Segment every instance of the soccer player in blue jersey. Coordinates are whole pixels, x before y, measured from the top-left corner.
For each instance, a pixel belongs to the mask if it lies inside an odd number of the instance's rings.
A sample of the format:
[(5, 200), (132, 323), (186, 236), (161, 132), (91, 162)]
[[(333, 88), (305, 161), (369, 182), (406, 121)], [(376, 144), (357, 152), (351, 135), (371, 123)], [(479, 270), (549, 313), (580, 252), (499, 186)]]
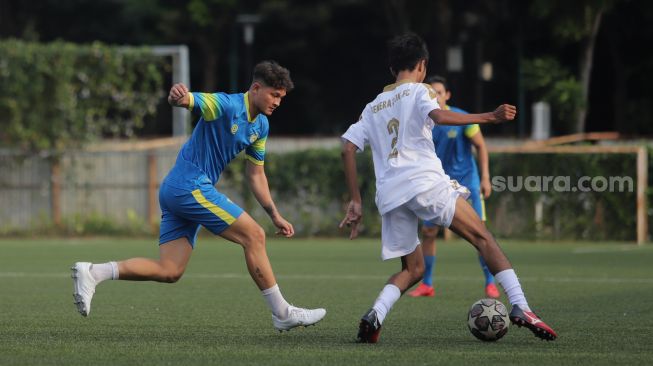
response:
[(238, 94), (214, 93), (190, 93), (184, 84), (174, 84), (170, 91), (168, 101), (172, 106), (187, 108), (201, 115), (191, 137), (182, 147), (175, 164), (161, 185), (159, 199), (162, 215), (159, 243), (159, 259), (137, 258), (99, 264), (79, 261), (73, 265), (74, 298), (79, 312), (84, 316), (89, 316), (92, 297), (98, 284), (109, 279), (176, 283), (183, 275), (193, 250), (199, 228), (203, 226), (211, 232), (242, 246), (248, 270), (270, 308), (274, 327), (280, 331), (315, 324), (327, 314), (324, 309), (309, 310), (290, 305), (283, 297), (278, 286), (267, 255), (264, 230), (241, 208), (214, 187), (220, 175), (230, 161), (245, 149), (247, 159), (246, 168), (247, 181), (255, 197), (268, 214), (281, 235), (288, 237), (294, 236), (293, 226), (280, 215), (272, 199), (264, 169), (265, 148), (269, 130), (268, 117), (280, 104), (282, 99), (293, 87), (289, 71), (272, 61), (265, 61), (256, 65), (253, 72), (253, 80), (247, 92)]
[[(456, 126), (436, 125), (432, 131), (436, 154), (442, 162), (443, 169), (448, 175), (470, 190), (470, 195), (468, 200), (483, 222), (486, 221), (484, 201), (491, 193), (491, 187), (489, 173), (489, 160), (487, 148), (478, 124), (472, 124)], [(432, 275), (436, 260), (436, 246), (435, 241), (439, 227), (429, 220), (423, 222), (422, 231), (422, 248), (424, 255), (425, 269), (422, 282), (414, 291), (409, 292), (409, 296), (416, 297), (424, 296), (431, 297), (435, 295), (432, 279)], [(447, 85), (446, 79), (440, 76), (427, 77), (426, 83), (432, 87), (436, 94), (438, 103), (445, 110), (466, 114), (465, 110), (447, 105), (448, 101), (451, 97), (451, 93)], [(493, 276), (483, 258), (479, 255), (479, 261), (485, 277), (485, 292), (486, 296), (497, 299), (500, 295)], [(480, 178), (474, 157), (472, 153), (472, 146), (476, 147), (481, 173)]]

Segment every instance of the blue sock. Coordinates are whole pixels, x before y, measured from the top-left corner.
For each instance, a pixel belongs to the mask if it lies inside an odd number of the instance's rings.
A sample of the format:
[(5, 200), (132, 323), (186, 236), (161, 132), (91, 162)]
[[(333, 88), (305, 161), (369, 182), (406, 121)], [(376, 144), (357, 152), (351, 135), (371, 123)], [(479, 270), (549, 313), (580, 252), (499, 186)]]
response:
[(425, 268), (424, 274), (423, 277), (423, 283), (427, 285), (432, 286), (432, 275), (435, 264), (436, 258), (436, 256), (424, 256)]
[(494, 277), (491, 273), (487, 265), (482, 256), (479, 256), (479, 261), (483, 272), (485, 276), (486, 286), (490, 284), (495, 282)]

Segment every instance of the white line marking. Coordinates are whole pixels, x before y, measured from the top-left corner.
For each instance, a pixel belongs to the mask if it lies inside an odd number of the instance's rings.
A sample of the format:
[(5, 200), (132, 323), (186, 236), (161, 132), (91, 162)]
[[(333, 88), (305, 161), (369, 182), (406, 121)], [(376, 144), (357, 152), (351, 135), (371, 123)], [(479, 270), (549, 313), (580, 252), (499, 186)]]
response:
[[(626, 283), (639, 284), (653, 284), (653, 278), (617, 278), (603, 277), (599, 278), (581, 277), (519, 277), (520, 281), (525, 282), (577, 283), (614, 284)], [(276, 276), (277, 278), (291, 280), (349, 280), (354, 281), (365, 280), (382, 281), (387, 279), (389, 275), (332, 275), (328, 274), (320, 275), (285, 275), (281, 274)], [(27, 272), (0, 272), (0, 278), (64, 278), (71, 276), (67, 273), (49, 273)], [(250, 279), (249, 274), (243, 273), (188, 273), (183, 278), (202, 279)], [(477, 282), (483, 279), (478, 276), (437, 276), (437, 281), (468, 282)]]
[(577, 248), (572, 251), (573, 254), (585, 254), (602, 253), (606, 253), (623, 252), (637, 250), (644, 249), (644, 247), (636, 246), (635, 245), (629, 246), (625, 246), (613, 247), (597, 247), (581, 248)]

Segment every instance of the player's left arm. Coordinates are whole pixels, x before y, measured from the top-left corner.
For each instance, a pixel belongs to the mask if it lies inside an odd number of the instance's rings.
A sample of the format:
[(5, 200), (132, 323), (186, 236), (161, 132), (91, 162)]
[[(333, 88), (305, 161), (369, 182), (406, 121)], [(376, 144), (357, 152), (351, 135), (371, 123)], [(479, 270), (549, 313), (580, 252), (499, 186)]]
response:
[(246, 175), (248, 184), (256, 199), (270, 217), (275, 226), (278, 228), (277, 234), (280, 234), (286, 237), (290, 237), (294, 235), (294, 229), (291, 223), (290, 223), (281, 216), (275, 205), (270, 192), (267, 178), (264, 169), (264, 165), (255, 163), (251, 160), (248, 159), (246, 166)]
[(478, 125), (472, 125), (465, 133), (471, 141), (472, 145), (476, 148), (478, 156), (477, 156), (481, 175), (480, 180), (481, 188), (480, 186), (482, 196), (487, 199), (491, 195), (491, 190), (489, 166), (489, 155), (487, 147), (481, 131)]
[(504, 104), (498, 107), (495, 111), (477, 114), (464, 114), (448, 110), (438, 109), (431, 110), (428, 114), (429, 116), (435, 123), (443, 125), (464, 125), (472, 123), (486, 124), (487, 123), (498, 123), (513, 120), (515, 117), (517, 111), (515, 106)]

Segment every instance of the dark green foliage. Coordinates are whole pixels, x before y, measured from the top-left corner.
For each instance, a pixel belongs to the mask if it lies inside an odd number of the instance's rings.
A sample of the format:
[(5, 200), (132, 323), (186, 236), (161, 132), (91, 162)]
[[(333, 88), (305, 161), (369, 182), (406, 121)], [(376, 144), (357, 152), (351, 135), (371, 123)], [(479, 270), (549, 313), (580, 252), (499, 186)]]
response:
[[(502, 192), (494, 192), (486, 204), (488, 224), (497, 236), (551, 239), (591, 239), (634, 240), (636, 236), (636, 156), (632, 154), (490, 154), (491, 176), (514, 177), (536, 176), (569, 177), (570, 191), (556, 191), (553, 183), (549, 183), (549, 192), (529, 192), (526, 188), (514, 193), (508, 189)], [(630, 192), (626, 183), (624, 192), (616, 191), (620, 185), (614, 184), (615, 192), (581, 192), (576, 185), (583, 176), (592, 177), (629, 177), (633, 180)], [(534, 219), (535, 205), (540, 199), (543, 203), (543, 221), (538, 225)], [(583, 187), (591, 187), (590, 182), (584, 182)]]
[[(549, 183), (549, 190), (545, 192), (531, 192), (525, 189), (515, 192), (508, 190), (501, 192), (495, 190), (486, 204), (489, 226), (497, 237), (560, 239), (634, 240), (636, 235), (636, 156), (632, 154), (490, 154), (491, 176), (512, 177), (568, 177), (570, 191), (556, 191), (553, 182)], [(344, 214), (344, 206), (348, 198), (339, 150), (311, 150), (284, 154), (269, 154), (266, 158), (266, 172), (275, 201), (283, 208), (282, 213), (295, 225), (299, 235), (337, 235), (337, 224)], [(374, 200), (376, 190), (371, 155), (368, 150), (357, 156), (360, 188), (363, 200), (364, 223), (362, 235), (380, 236), (380, 218)], [(632, 179), (632, 191), (628, 191), (628, 184), (624, 184), (625, 192), (589, 192), (573, 191), (579, 180), (583, 177), (628, 177)], [(241, 187), (241, 194), (245, 197), (246, 209), (254, 211), (254, 215), (264, 226), (270, 224), (264, 213), (256, 214), (258, 205), (251, 195), (244, 181), (244, 163), (233, 162), (225, 176), (226, 184)], [(539, 224), (534, 221), (534, 208), (539, 199), (543, 202), (543, 221)], [(591, 182), (585, 182), (583, 187), (591, 187)], [(615, 191), (620, 184), (614, 183)]]
[(144, 118), (153, 114), (163, 95), (163, 59), (152, 55), (147, 48), (110, 47), (99, 43), (88, 45), (78, 45), (59, 41), (45, 44), (10, 40), (0, 41), (0, 141), (2, 145), (37, 151), (50, 150), (60, 151), (67, 148), (75, 148), (100, 136), (132, 136), (135, 129), (142, 126)]

